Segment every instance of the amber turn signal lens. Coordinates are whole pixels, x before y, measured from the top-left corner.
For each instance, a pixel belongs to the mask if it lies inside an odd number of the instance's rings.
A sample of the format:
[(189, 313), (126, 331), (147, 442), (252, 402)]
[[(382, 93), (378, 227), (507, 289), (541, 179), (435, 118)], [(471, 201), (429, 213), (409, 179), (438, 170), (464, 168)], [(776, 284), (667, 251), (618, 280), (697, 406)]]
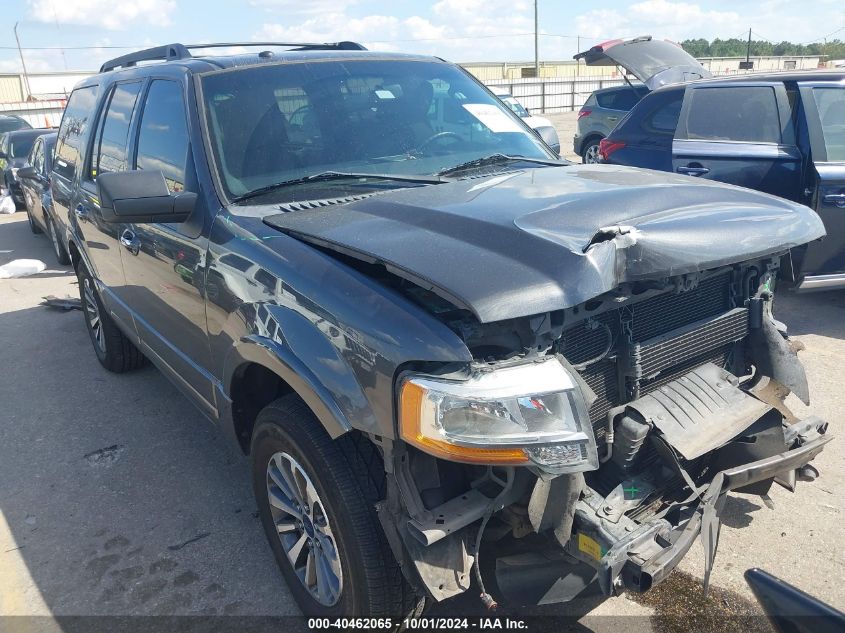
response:
[(513, 465), (524, 464), (530, 462), (523, 449), (510, 448), (502, 449), (474, 448), (457, 445), (424, 435), (421, 429), (421, 413), (427, 389), (410, 381), (403, 384), (400, 395), (399, 420), (400, 434), (403, 439), (423, 451), (439, 458), (473, 464), (498, 465)]

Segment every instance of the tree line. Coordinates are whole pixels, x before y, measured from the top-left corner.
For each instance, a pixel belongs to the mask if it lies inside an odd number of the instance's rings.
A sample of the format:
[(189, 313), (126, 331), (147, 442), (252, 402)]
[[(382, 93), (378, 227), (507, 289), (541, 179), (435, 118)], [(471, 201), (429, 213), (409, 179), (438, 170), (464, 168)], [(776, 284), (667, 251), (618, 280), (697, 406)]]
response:
[[(825, 43), (797, 44), (785, 41), (778, 43), (774, 43), (764, 40), (752, 40), (750, 46), (750, 56), (772, 56), (825, 55), (830, 59), (845, 59), (845, 42), (835, 39)], [(724, 39), (715, 39), (711, 42), (703, 38), (686, 40), (681, 42), (681, 46), (694, 57), (737, 57), (746, 55), (748, 41), (736, 38)]]

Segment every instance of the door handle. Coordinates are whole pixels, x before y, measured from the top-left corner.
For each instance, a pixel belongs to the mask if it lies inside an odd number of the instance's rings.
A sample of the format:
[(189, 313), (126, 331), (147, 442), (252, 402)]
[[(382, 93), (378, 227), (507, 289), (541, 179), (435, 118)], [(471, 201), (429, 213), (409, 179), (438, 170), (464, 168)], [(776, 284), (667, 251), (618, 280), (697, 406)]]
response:
[(845, 208), (845, 194), (828, 194), (823, 197), (825, 202), (833, 204), (838, 207)]
[(74, 209), (74, 213), (80, 221), (87, 221), (89, 217), (89, 209), (82, 204), (78, 204)]
[(133, 231), (126, 229), (120, 236), (119, 240), (122, 246), (123, 246), (134, 255), (138, 255), (140, 248), (140, 243)]
[(691, 166), (680, 166), (675, 170), (679, 173), (694, 176), (700, 176), (709, 173), (709, 168), (698, 166), (699, 167)]
[(616, 116), (609, 116), (608, 115), (607, 120), (613, 122), (618, 121), (618, 117)]

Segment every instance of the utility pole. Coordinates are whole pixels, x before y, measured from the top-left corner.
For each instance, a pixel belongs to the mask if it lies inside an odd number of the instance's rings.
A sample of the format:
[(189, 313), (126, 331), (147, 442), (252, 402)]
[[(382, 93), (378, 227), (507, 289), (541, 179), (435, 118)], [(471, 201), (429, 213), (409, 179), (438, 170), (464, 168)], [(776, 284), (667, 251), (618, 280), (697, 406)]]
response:
[(538, 0), (534, 0), (534, 37), (535, 77), (540, 78), (539, 61), (538, 29)]
[(25, 100), (28, 100), (31, 95), (27, 72), (23, 55), (17, 31), (18, 23), (16, 22), (13, 29), (15, 36), (16, 40), (23, 71), (24, 84), (26, 92)]
[(746, 63), (750, 62), (750, 54), (751, 38), (752, 32), (750, 27), (749, 29), (747, 46), (747, 50)]
[[(580, 35), (578, 35), (577, 38), (576, 53), (580, 53), (581, 52), (580, 47), (581, 49), (580, 42)], [(580, 60), (576, 60), (576, 76), (580, 76)]]

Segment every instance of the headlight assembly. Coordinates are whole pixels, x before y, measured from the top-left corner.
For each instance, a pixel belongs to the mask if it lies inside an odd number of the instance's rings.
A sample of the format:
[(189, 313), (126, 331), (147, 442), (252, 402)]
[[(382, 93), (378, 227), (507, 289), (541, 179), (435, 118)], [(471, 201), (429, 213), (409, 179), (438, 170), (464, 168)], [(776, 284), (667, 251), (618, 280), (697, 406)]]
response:
[(563, 473), (591, 470), (598, 467), (597, 451), (583, 396), (573, 376), (555, 357), (544, 360), (505, 368), (476, 371), (468, 380), (458, 381), (420, 375), (406, 376), (400, 387), (399, 425), (402, 438), (419, 449), (441, 458), (468, 463), (502, 465), (534, 464), (548, 472)]

